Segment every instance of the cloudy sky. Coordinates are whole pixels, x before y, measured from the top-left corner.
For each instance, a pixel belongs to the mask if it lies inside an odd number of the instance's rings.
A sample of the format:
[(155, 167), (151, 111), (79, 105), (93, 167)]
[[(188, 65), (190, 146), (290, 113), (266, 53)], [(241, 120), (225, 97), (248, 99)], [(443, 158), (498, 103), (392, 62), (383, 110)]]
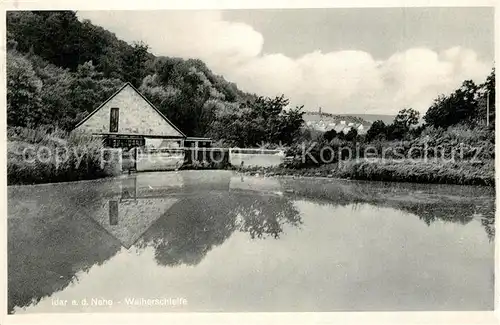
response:
[(494, 17), (492, 8), (417, 8), (333, 9), (239, 10), (221, 11), (79, 11), (77, 15), (113, 32), (120, 38), (129, 42), (142, 40), (148, 44), (154, 54), (187, 58), (193, 57), (203, 59), (213, 71), (236, 83), (243, 90), (269, 96), (283, 93), (296, 105), (305, 105), (305, 110), (315, 111), (321, 106), (325, 112), (343, 113), (393, 114), (405, 107), (412, 107), (424, 113), (436, 96), (456, 89), (464, 79), (472, 79), (481, 83), (493, 67), (494, 51)]

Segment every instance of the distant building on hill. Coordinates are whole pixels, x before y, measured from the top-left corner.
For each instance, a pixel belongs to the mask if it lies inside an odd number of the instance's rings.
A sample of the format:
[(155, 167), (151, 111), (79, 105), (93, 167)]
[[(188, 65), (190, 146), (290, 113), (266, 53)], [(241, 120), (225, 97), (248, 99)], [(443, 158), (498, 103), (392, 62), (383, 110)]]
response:
[(332, 130), (336, 130), (337, 133), (341, 132), (346, 133), (353, 128), (360, 134), (365, 134), (370, 127), (372, 123), (362, 119), (349, 116), (338, 115), (334, 115), (322, 112), (321, 115), (317, 112), (307, 112), (304, 116), (305, 124), (308, 127), (316, 130), (322, 132), (324, 132)]
[(342, 131), (347, 127), (343, 124), (339, 124), (335, 126), (333, 130), (335, 130), (336, 133), (344, 132)]
[(336, 125), (336, 123), (332, 122), (331, 122), (327, 124), (326, 129), (328, 131), (334, 129), (334, 128)]

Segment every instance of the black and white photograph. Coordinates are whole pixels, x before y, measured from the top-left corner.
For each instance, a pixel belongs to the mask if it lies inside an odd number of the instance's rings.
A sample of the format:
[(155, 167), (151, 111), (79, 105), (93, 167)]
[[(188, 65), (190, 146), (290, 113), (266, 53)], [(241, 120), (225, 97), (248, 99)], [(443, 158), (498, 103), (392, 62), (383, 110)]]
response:
[(78, 9), (30, 10), (11, 8), (5, 11), (5, 54), (6, 227), (6, 312), (10, 317), (27, 314), (198, 313), (271, 313), (495, 311), (495, 6), (442, 7), (377, 7), (102, 10)]

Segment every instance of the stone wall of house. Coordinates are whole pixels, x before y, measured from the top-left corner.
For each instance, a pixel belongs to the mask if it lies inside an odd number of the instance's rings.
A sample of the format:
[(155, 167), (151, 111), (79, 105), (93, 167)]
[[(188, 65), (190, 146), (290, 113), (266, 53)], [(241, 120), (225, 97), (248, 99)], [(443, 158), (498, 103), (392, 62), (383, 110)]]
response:
[(129, 85), (128, 85), (116, 95), (75, 130), (79, 131), (95, 133), (109, 133), (110, 129), (110, 114), (111, 108), (115, 107), (119, 108), (119, 112), (118, 133), (125, 134), (159, 135), (166, 136), (183, 136), (176, 130), (152, 107)]

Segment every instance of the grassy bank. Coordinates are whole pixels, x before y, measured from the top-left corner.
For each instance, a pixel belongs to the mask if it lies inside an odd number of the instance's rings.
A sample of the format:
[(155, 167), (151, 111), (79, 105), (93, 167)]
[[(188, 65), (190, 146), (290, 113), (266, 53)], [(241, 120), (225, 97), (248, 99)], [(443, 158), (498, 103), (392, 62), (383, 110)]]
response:
[(287, 154), (291, 159), (283, 166), (271, 168), (253, 168), (242, 170), (242, 172), (256, 174), (330, 177), (362, 180), (379, 181), (494, 186), (494, 168), (495, 154), (494, 129), (486, 126), (455, 125), (447, 128), (426, 127), (418, 136), (410, 134), (402, 140), (387, 140), (383, 137), (369, 141), (364, 137), (358, 137), (348, 140), (344, 137), (327, 138), (323, 134), (311, 139), (296, 143), (288, 149)]
[(296, 168), (291, 168), (283, 166), (267, 168), (249, 168), (240, 170), (241, 173), (268, 176), (290, 175), (304, 177), (323, 177), (377, 181), (429, 183), (494, 186), (495, 182), (494, 177), (494, 161), (492, 160), (479, 163), (468, 161), (444, 162), (432, 159), (427, 161), (421, 160), (387, 160), (383, 161), (373, 159), (369, 160), (361, 159), (357, 161), (343, 161), (339, 163), (321, 165), (316, 167)]
[(87, 135), (69, 133), (59, 130), (52, 130), (45, 128), (32, 129), (16, 127), (8, 129), (8, 146), (7, 175), (8, 185), (47, 183), (83, 180), (112, 176), (111, 170), (101, 167), (101, 158), (103, 145), (101, 140)]
[(476, 163), (468, 161), (444, 162), (433, 160), (426, 161), (412, 160), (404, 160), (402, 161), (388, 161), (383, 162), (379, 161), (367, 162), (369, 161), (350, 162), (341, 166), (338, 173), (340, 177), (362, 180), (386, 181), (405, 182), (428, 183), (471, 185), (479, 185), (494, 186), (494, 161), (482, 163)]

